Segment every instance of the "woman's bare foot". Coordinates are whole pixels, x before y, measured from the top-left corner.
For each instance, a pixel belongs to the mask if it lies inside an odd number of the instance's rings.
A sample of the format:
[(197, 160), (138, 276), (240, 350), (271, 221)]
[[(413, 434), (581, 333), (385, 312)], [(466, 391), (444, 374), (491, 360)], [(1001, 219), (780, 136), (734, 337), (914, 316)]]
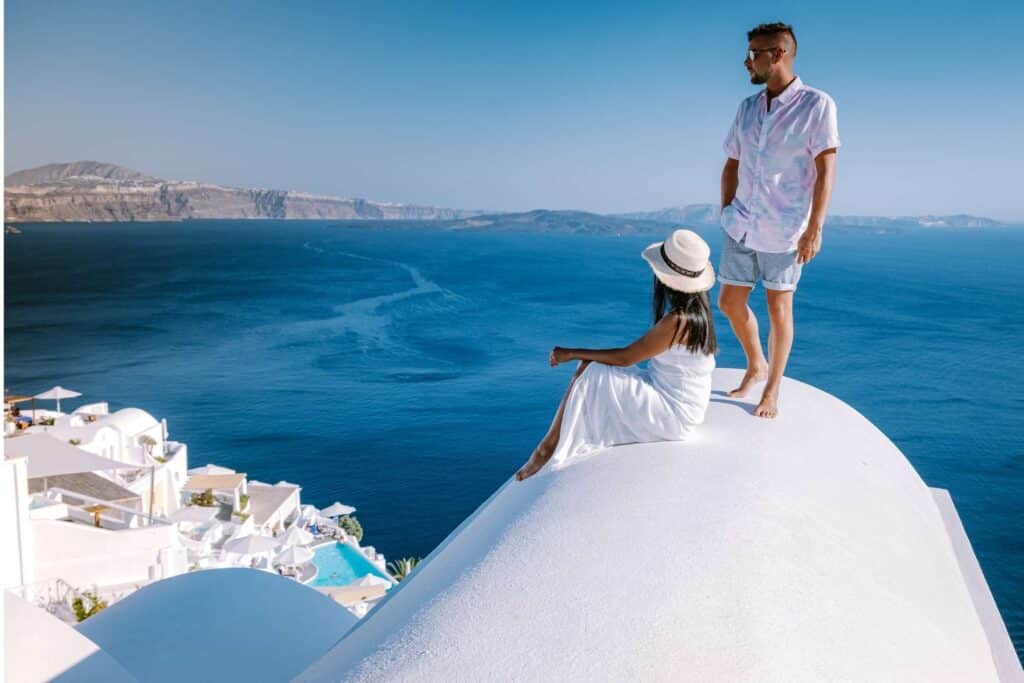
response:
[(554, 447), (544, 443), (540, 443), (531, 456), (521, 469), (516, 473), (515, 477), (517, 481), (522, 481), (531, 476), (543, 468), (553, 455)]
[(774, 419), (778, 414), (778, 395), (777, 391), (770, 391), (766, 389), (759, 403), (753, 412), (753, 415), (768, 419)]
[(767, 363), (762, 362), (748, 367), (748, 368), (739, 386), (735, 389), (728, 392), (728, 396), (733, 397), (744, 397), (753, 385), (766, 379), (769, 373), (769, 367)]

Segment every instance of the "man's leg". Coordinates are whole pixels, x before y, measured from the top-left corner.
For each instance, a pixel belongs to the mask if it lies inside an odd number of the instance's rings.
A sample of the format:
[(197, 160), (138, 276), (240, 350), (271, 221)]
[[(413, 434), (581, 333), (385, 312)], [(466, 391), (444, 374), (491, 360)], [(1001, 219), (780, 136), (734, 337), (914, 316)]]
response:
[(719, 296), (719, 308), (727, 317), (734, 332), (742, 347), (746, 357), (746, 372), (739, 386), (727, 395), (734, 397), (744, 397), (753, 385), (765, 379), (769, 372), (769, 365), (764, 356), (760, 341), (758, 323), (755, 315), (748, 305), (748, 301), (752, 288), (729, 284), (722, 284)]
[(743, 349), (746, 359), (746, 372), (739, 386), (730, 392), (729, 396), (740, 397), (746, 395), (752, 385), (764, 379), (768, 372), (768, 365), (761, 347), (757, 320), (748, 304), (750, 294), (755, 284), (761, 276), (758, 254), (723, 231), (718, 277), (721, 287), (718, 301), (720, 310), (726, 315), (735, 334)]
[(793, 308), (794, 290), (783, 291), (767, 289), (766, 293), (771, 329), (769, 340), (771, 364), (766, 385), (761, 399), (753, 414), (765, 418), (774, 418), (778, 413), (778, 402), (779, 390), (792, 346), (794, 335)]

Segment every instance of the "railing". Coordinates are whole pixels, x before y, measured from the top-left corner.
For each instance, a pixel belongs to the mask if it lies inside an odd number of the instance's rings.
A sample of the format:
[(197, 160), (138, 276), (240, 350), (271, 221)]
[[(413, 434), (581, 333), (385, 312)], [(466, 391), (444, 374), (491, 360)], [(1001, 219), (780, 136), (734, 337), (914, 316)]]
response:
[(132, 508), (77, 492), (57, 487), (51, 487), (49, 491), (59, 494), (62, 503), (65, 496), (83, 501), (83, 503), (72, 506), (81, 510), (83, 504), (102, 505), (106, 511), (116, 511), (121, 513), (122, 517), (119, 522), (125, 524), (126, 528), (131, 528), (131, 523), (134, 518), (138, 520), (137, 528), (152, 525), (170, 525), (171, 521), (160, 515), (152, 515), (152, 522), (148, 513)]
[(83, 597), (88, 593), (104, 601), (109, 605), (121, 600), (150, 582), (136, 582), (107, 586), (101, 589), (94, 584), (83, 588), (75, 587), (63, 579), (57, 578), (49, 580), (36, 582), (9, 589), (9, 592), (22, 598), (65, 622), (76, 624), (77, 620), (72, 603), (77, 597)]
[(174, 441), (164, 441), (164, 456), (168, 461), (186, 449), (186, 444), (185, 443)]

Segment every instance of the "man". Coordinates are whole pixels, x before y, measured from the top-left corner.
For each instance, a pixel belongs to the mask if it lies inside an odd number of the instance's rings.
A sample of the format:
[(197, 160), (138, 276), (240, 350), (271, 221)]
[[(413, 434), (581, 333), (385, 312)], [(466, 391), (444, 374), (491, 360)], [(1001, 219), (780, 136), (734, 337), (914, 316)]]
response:
[[(767, 380), (754, 415), (773, 419), (778, 413), (779, 390), (793, 341), (793, 298), (803, 265), (811, 261), (821, 248), (823, 226), (835, 176), (836, 151), (840, 145), (835, 104), (827, 93), (805, 86), (792, 70), (798, 47), (792, 27), (781, 23), (761, 24), (748, 33), (748, 51), (744, 63), (753, 84), (765, 84), (765, 89), (742, 101), (724, 145), (727, 156), (721, 179), (723, 246), (719, 268), (719, 307), (728, 318), (746, 356), (747, 369), (741, 383), (729, 396), (745, 396), (755, 384)], [(762, 350), (756, 318), (748, 305), (749, 296), (758, 279), (765, 286), (770, 325), (767, 360)]]

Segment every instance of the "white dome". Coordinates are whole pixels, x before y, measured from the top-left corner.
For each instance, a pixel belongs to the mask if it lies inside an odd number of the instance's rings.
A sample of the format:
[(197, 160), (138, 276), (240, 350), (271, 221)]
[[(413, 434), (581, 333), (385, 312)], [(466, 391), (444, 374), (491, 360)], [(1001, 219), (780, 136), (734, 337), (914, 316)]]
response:
[(0, 679), (13, 683), (35, 683), (39, 681), (103, 681), (107, 683), (129, 683), (137, 680), (112, 658), (79, 632), (43, 609), (28, 602), (10, 591), (3, 594), (4, 614), (4, 652), (6, 656), (0, 671)]
[(321, 681), (557, 680), (562, 681), (874, 681), (997, 681), (993, 654), (933, 494), (890, 440), (853, 409), (814, 387), (788, 380), (783, 385), (780, 417), (772, 422), (751, 417), (751, 402), (727, 398), (723, 391), (737, 384), (740, 371), (716, 371), (714, 396), (704, 425), (691, 442), (622, 446), (556, 471), (548, 469), (521, 484), (508, 482), (475, 512), (356, 629), (298, 679)]
[(285, 681), (295, 676), (337, 641), (358, 621), (355, 616), (326, 596), (290, 579), (252, 569), (207, 569), (157, 581), (83, 622), (78, 629), (139, 680), (156, 683), (195, 680), (244, 681)]
[(144, 410), (136, 408), (124, 408), (103, 418), (103, 423), (118, 428), (124, 435), (133, 436), (160, 423), (154, 417)]

